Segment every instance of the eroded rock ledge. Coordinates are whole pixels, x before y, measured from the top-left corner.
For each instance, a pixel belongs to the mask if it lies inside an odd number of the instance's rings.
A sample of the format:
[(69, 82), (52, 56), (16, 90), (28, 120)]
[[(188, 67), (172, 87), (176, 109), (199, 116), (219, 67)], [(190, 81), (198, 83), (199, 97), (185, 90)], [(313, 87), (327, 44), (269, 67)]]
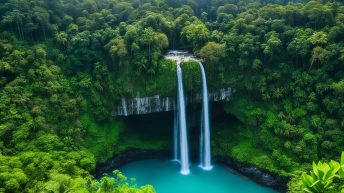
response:
[[(161, 97), (159, 94), (154, 96), (144, 97), (126, 98), (122, 98), (122, 99), (112, 112), (112, 116), (125, 116), (134, 115), (147, 114), (157, 112), (162, 112), (173, 111), (175, 108), (175, 97)], [(213, 102), (225, 101), (229, 101), (231, 96), (234, 92), (234, 90), (230, 88), (223, 88), (225, 89), (220, 89), (215, 92), (209, 93), (209, 100)], [(191, 97), (187, 97), (191, 100), (187, 100), (188, 103), (199, 103), (201, 100), (201, 92)]]

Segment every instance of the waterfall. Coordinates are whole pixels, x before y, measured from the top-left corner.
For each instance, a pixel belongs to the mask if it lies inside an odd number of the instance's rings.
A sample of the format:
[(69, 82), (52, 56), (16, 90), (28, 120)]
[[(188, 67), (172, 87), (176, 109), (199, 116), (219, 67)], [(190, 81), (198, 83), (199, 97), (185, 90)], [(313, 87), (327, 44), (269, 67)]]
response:
[[(139, 92), (135, 98), (127, 98), (123, 97), (121, 102), (120, 101), (112, 112), (112, 116), (121, 116), (138, 115), (152, 113), (156, 112), (171, 111), (176, 110), (177, 106), (173, 97), (163, 96), (158, 95), (152, 96), (141, 96), (140, 98)], [(165, 56), (165, 58), (181, 63), (183, 61), (193, 61), (200, 62), (194, 55), (190, 54), (186, 51), (173, 50), (168, 52)], [(209, 101), (215, 101), (213, 102), (222, 101), (229, 101), (232, 94), (235, 90), (228, 88), (222, 88), (212, 93), (208, 93), (208, 97)], [(198, 93), (190, 96), (188, 102), (191, 103), (198, 103), (202, 101), (202, 93)]]
[(210, 138), (210, 134), (209, 113), (209, 106), (208, 93), (206, 76), (204, 68), (202, 63), (200, 61), (199, 64), (201, 69), (202, 79), (202, 100), (203, 98), (202, 105), (203, 105), (202, 109), (201, 118), (201, 127), (200, 146), (201, 166), (204, 170), (209, 170), (212, 168), (211, 163), (211, 155)]
[(122, 98), (122, 106), (124, 113), (125, 116), (129, 115), (128, 114), (128, 112), (125, 98)]
[(173, 60), (177, 62), (177, 92), (174, 122), (174, 127), (173, 131), (174, 135), (174, 160), (180, 161), (181, 165), (181, 174), (189, 174), (189, 169), (188, 144), (186, 123), (185, 100), (184, 92), (183, 88), (182, 71), (180, 64), (183, 61), (196, 61), (200, 64), (202, 79), (202, 92), (200, 96), (196, 96), (196, 100), (198, 97), (202, 103), (201, 121), (200, 144), (200, 166), (205, 170), (212, 170), (211, 159), (210, 129), (209, 116), (209, 96), (217, 100), (223, 100), (227, 98), (227, 95), (230, 95), (231, 90), (222, 90), (218, 93), (213, 93), (211, 96), (208, 92), (206, 76), (205, 70), (203, 65), (198, 59), (184, 51), (170, 51), (165, 57), (169, 59)]
[(177, 104), (178, 102), (177, 110), (178, 108), (177, 115), (179, 124), (178, 125), (179, 130), (180, 150), (180, 152), (181, 173), (185, 175), (189, 174), (189, 165), (188, 144), (187, 133), (186, 120), (185, 101), (185, 97), (184, 93), (182, 75), (182, 70), (180, 66), (180, 61), (177, 61), (177, 83), (178, 91), (177, 89), (178, 94), (177, 99), (178, 97)]

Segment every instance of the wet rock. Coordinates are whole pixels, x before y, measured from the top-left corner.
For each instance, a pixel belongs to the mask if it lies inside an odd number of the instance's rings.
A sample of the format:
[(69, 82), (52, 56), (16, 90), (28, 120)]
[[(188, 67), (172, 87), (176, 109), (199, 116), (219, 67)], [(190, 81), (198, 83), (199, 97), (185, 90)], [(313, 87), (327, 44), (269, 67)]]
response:
[(217, 157), (217, 161), (222, 163), (226, 165), (230, 168), (232, 169), (239, 174), (240, 174), (264, 186), (270, 187), (282, 193), (288, 192), (287, 191), (287, 184), (289, 180), (290, 179), (286, 177), (282, 177), (274, 173), (261, 169), (258, 168), (248, 164), (244, 164), (232, 159), (233, 158), (223, 157)]
[[(112, 112), (112, 116), (122, 116), (137, 115), (153, 113), (158, 112), (162, 112), (173, 111), (175, 108), (175, 97), (163, 97), (159, 95), (142, 97), (126, 98), (122, 98), (121, 100)], [(234, 90), (230, 88), (223, 88), (209, 94), (209, 101), (214, 102), (229, 101), (231, 96), (234, 92)], [(200, 103), (202, 98), (201, 92), (187, 99), (187, 103)]]

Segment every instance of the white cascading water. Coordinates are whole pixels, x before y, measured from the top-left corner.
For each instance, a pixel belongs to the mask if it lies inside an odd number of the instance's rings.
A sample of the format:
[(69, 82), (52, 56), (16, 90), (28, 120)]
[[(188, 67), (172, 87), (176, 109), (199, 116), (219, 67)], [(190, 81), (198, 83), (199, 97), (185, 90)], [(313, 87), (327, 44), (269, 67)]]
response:
[(201, 166), (204, 170), (210, 170), (212, 169), (211, 160), (211, 156), (210, 137), (210, 133), (209, 112), (209, 107), (208, 92), (206, 76), (205, 70), (203, 65), (200, 61), (199, 64), (201, 69), (202, 77), (202, 95), (203, 103), (202, 101), (203, 107), (202, 106), (201, 125), (201, 129), (200, 146)]
[(180, 67), (180, 61), (178, 61), (177, 65), (178, 95), (178, 105), (178, 115), (179, 129), (180, 149), (180, 154), (181, 172), (184, 176), (190, 173), (189, 166), (188, 144), (187, 133), (186, 120), (185, 101), (185, 97), (184, 93), (182, 75), (182, 71)]
[(122, 98), (122, 106), (124, 113), (125, 116), (129, 115), (128, 114), (126, 102), (125, 98)]
[(183, 84), (182, 74), (182, 70), (179, 64), (183, 61), (191, 60), (193, 56), (183, 51), (170, 51), (166, 56), (166, 58), (173, 60), (177, 62), (177, 92), (175, 112), (174, 125), (174, 160), (180, 162), (181, 166), (181, 172), (184, 176), (190, 173), (189, 166), (189, 158), (188, 145), (187, 130), (186, 121), (185, 98)]
[(182, 74), (182, 70), (179, 64), (183, 61), (197, 61), (200, 65), (202, 76), (202, 103), (201, 124), (200, 147), (200, 158), (201, 162), (200, 166), (205, 170), (212, 170), (211, 159), (210, 134), (209, 111), (209, 104), (207, 84), (206, 75), (204, 67), (202, 63), (196, 58), (194, 56), (183, 51), (170, 51), (166, 56), (167, 59), (173, 60), (177, 62), (177, 104), (175, 109), (174, 128), (174, 160), (180, 161), (182, 174), (189, 174), (189, 162), (186, 120), (185, 103), (185, 99), (183, 87)]

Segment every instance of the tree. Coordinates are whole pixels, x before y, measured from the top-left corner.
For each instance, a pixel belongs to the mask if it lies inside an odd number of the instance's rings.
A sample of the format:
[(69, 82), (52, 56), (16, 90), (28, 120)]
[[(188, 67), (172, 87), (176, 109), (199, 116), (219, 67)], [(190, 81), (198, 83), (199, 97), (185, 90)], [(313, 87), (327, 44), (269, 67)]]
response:
[(268, 33), (266, 38), (266, 42), (262, 44), (263, 52), (264, 54), (273, 56), (275, 54), (273, 53), (278, 53), (281, 49), (282, 45), (282, 41), (278, 38), (278, 36), (276, 32), (270, 32), (272, 33)]
[(344, 93), (344, 79), (340, 81), (332, 84), (332, 88), (335, 92), (335, 93), (339, 95), (343, 95)]
[(154, 43), (155, 35), (155, 34), (152, 28), (145, 28), (143, 31), (143, 32), (141, 40), (142, 44), (148, 45), (148, 61), (149, 63), (152, 62), (152, 53), (151, 55), (152, 44)]
[[(164, 50), (169, 47), (169, 41), (167, 36), (163, 33), (154, 31), (151, 27), (142, 29), (138, 26), (129, 26), (127, 32), (125, 35), (125, 39), (128, 44), (131, 45), (130, 48), (131, 59), (132, 63), (137, 65), (138, 72), (142, 72), (143, 70), (148, 73), (152, 75), (156, 73), (158, 69), (158, 62), (162, 55)], [(141, 34), (141, 36), (138, 35)]]
[(159, 47), (161, 49), (165, 49), (169, 47), (169, 41), (167, 36), (163, 33), (158, 33), (156, 36), (156, 43)]
[(209, 31), (205, 25), (205, 24), (197, 20), (192, 23), (184, 27), (181, 33), (183, 37), (185, 37), (189, 43), (190, 42), (192, 45), (193, 51), (195, 51), (201, 48), (208, 39), (210, 35)]
[(330, 52), (320, 46), (324, 46), (328, 41), (327, 34), (323, 32), (315, 32), (308, 40), (309, 42), (315, 46), (317, 46), (312, 50), (311, 64), (309, 68), (309, 70), (310, 70), (315, 62), (322, 64), (329, 58)]
[(324, 26), (329, 25), (333, 22), (334, 17), (331, 9), (330, 4), (322, 4), (318, 1), (314, 0), (310, 1), (309, 1), (304, 8), (305, 12), (307, 15), (310, 21), (309, 23), (316, 29), (320, 28)]
[(39, 29), (41, 29), (43, 34), (44, 39), (47, 39), (47, 32), (50, 25), (49, 19), (50, 21), (50, 16), (47, 10), (43, 8), (39, 7), (34, 7), (33, 10), (32, 9), (34, 15), (33, 16), (38, 24), (39, 25), (40, 25)]
[(309, 36), (311, 32), (312, 31), (308, 29), (302, 30), (304, 29), (297, 29), (293, 38), (291, 42), (289, 43), (287, 48), (289, 52), (293, 55), (296, 61), (296, 65), (298, 65), (299, 59), (300, 57), (301, 59), (302, 66), (304, 63), (304, 58), (306, 58), (306, 56), (310, 54), (310, 47)]
[(18, 10), (14, 10), (6, 15), (2, 18), (1, 23), (3, 25), (15, 25), (17, 30), (17, 34), (18, 34), (20, 38), (24, 39), (23, 22), (24, 18), (24, 14), (22, 13)]
[(217, 12), (216, 10), (217, 15), (222, 14), (229, 14), (233, 15), (233, 16), (237, 14), (238, 10), (238, 7), (236, 5), (232, 4), (225, 4), (227, 5), (219, 6), (217, 10)]
[(56, 42), (61, 45), (62, 45), (63, 49), (65, 49), (67, 45), (68, 41), (68, 34), (64, 32), (59, 32), (61, 33), (57, 33), (55, 37), (56, 38)]
[(147, 12), (147, 17), (143, 18), (144, 19), (139, 20), (139, 23), (140, 27), (145, 28), (152, 28), (154, 31), (161, 32), (168, 34), (170, 34), (172, 26), (172, 24), (169, 20), (165, 18), (163, 14), (159, 14), (151, 12)]
[(118, 56), (119, 66), (120, 67), (122, 66), (122, 62), (125, 57), (126, 57), (128, 53), (124, 39), (120, 38), (116, 38), (112, 40), (106, 45), (105, 44), (105, 49), (107, 49), (109, 54), (114, 62), (115, 61), (116, 61)]
[(322, 46), (326, 44), (327, 44), (328, 41), (327, 34), (323, 32), (315, 32), (308, 40), (310, 43), (316, 46)]
[(218, 63), (225, 55), (225, 47), (223, 44), (219, 44), (214, 42), (209, 42), (204, 46), (203, 46), (199, 52), (199, 56), (208, 64), (213, 65)]
[(322, 63), (326, 62), (330, 55), (330, 52), (325, 49), (322, 48), (318, 46), (314, 48), (312, 52), (311, 63), (311, 64), (309, 68), (310, 71), (314, 63), (319, 62), (317, 63), (324, 64)]
[(76, 34), (79, 30), (79, 26), (73, 23), (69, 25), (67, 29), (67, 32), (70, 34)]

